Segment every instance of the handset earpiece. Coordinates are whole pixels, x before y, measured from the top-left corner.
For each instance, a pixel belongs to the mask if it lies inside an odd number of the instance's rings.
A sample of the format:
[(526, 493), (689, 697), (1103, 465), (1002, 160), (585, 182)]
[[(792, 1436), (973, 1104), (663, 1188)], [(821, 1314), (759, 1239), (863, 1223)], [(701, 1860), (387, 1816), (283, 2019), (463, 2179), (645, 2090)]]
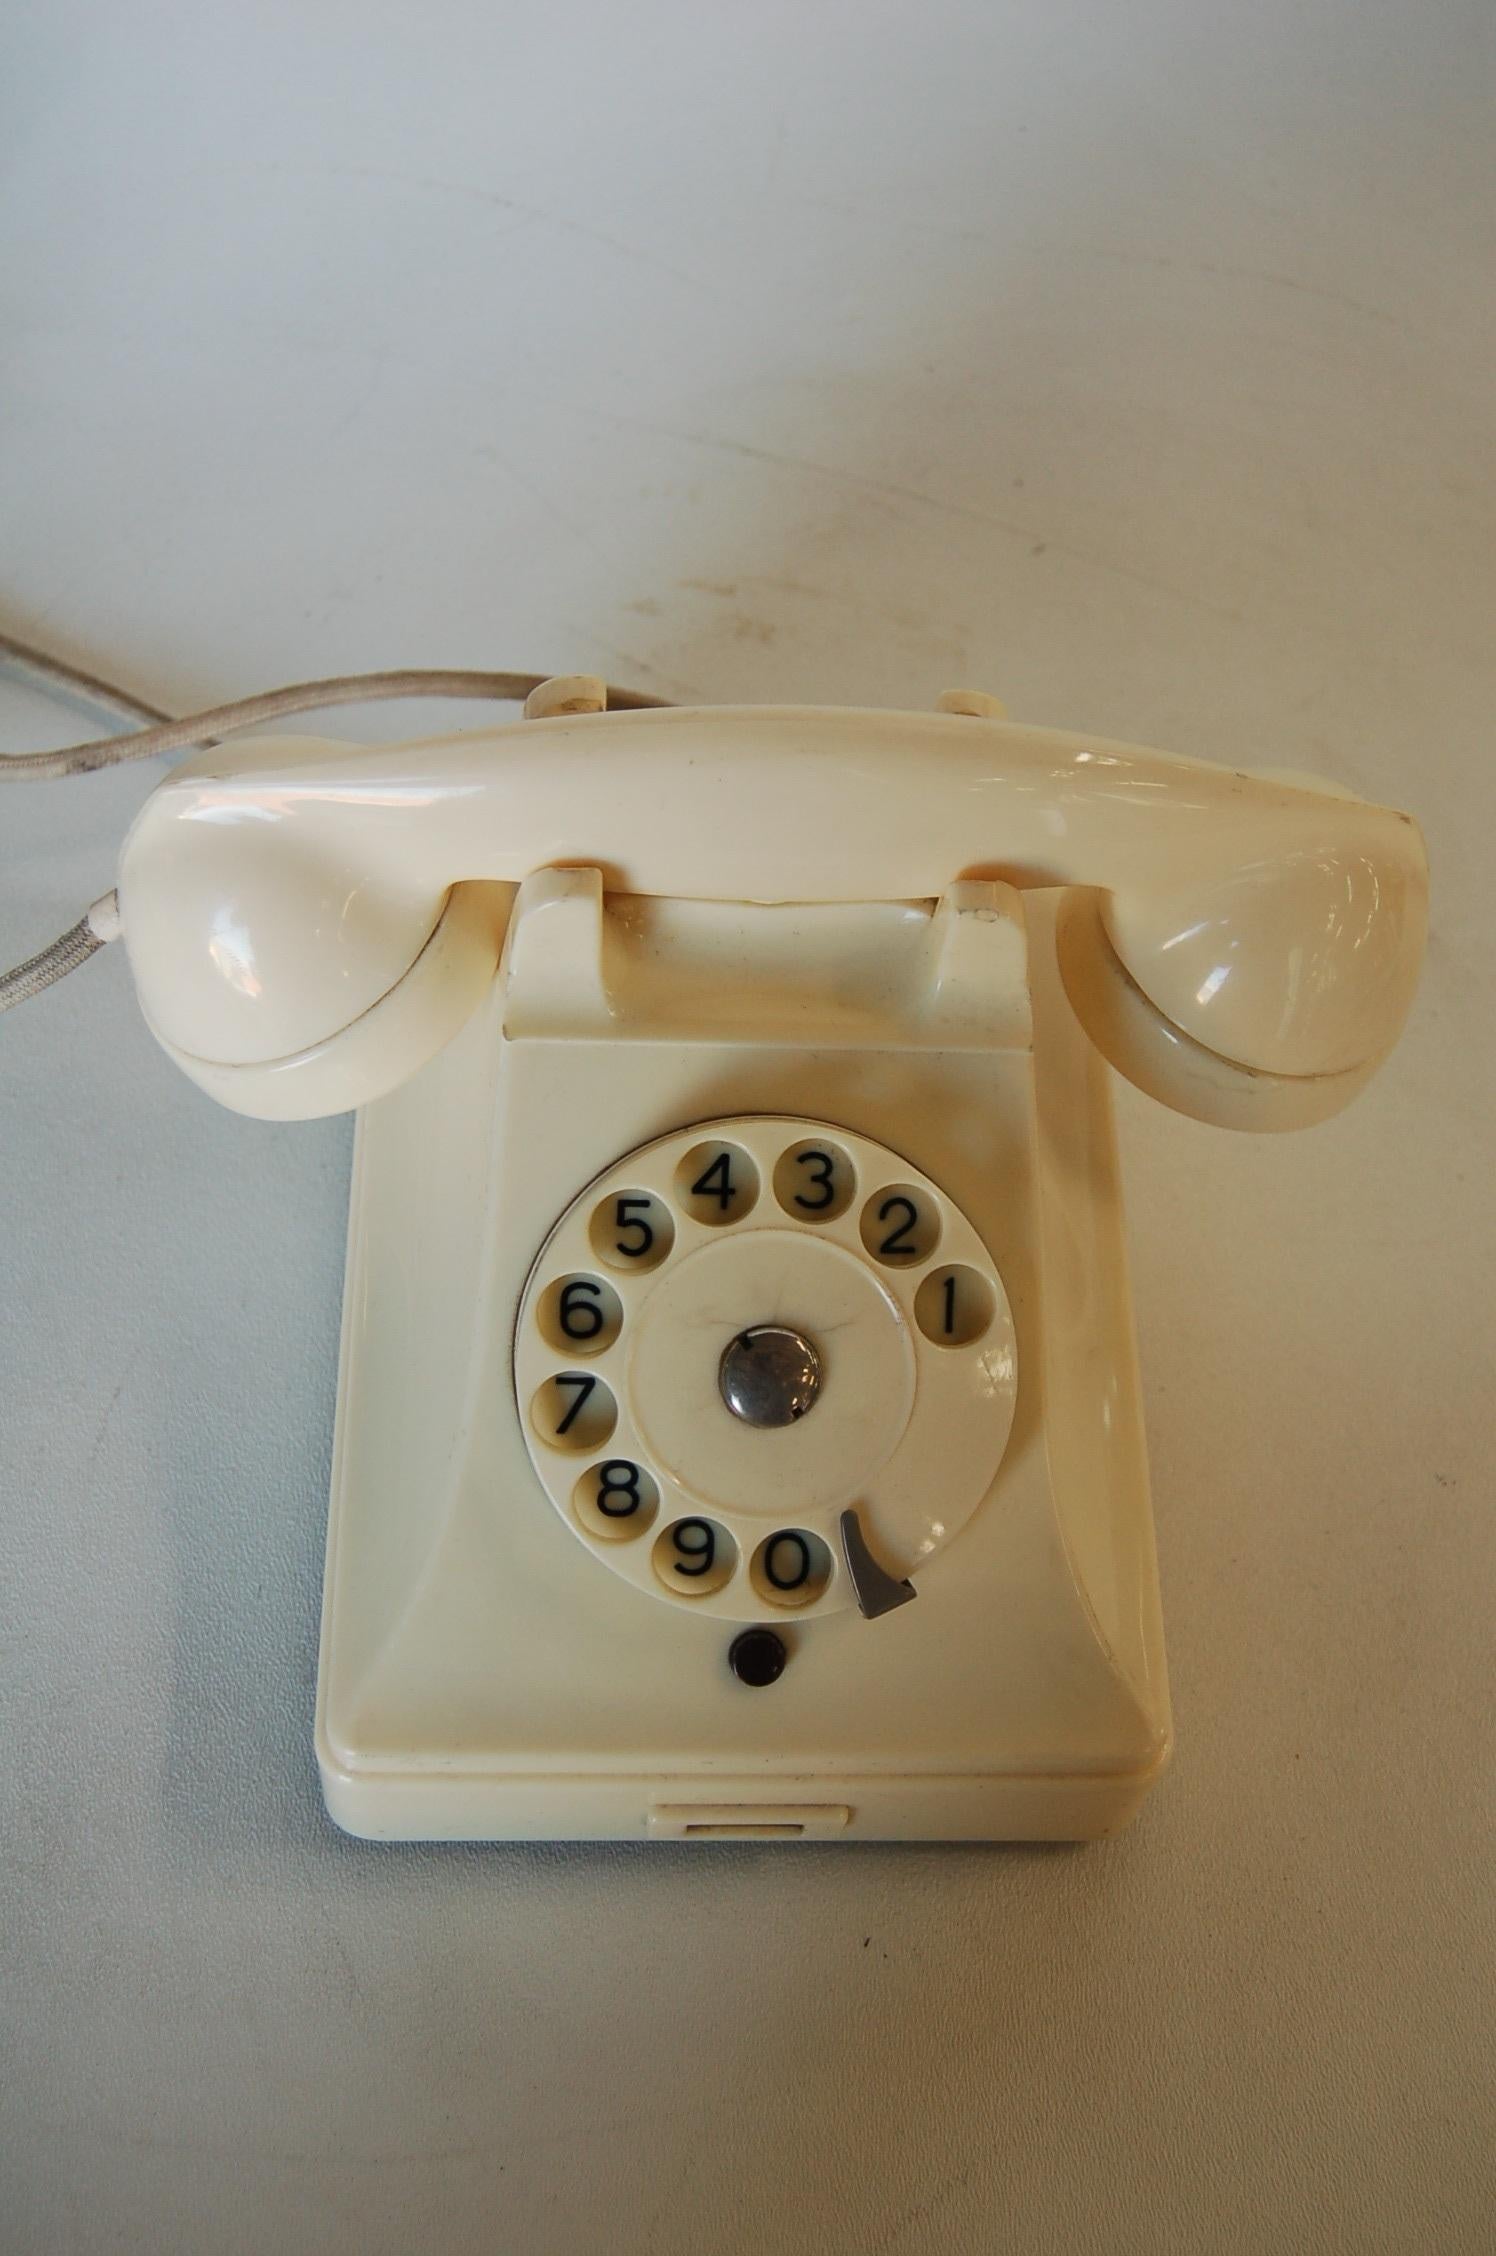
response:
[(218, 749), (187, 763), (153, 793), (124, 843), (119, 884), (121, 920), (144, 1015), (158, 1042), (190, 1078), (231, 1109), (271, 1119), (309, 1118), (354, 1108), (406, 1080), (448, 1042), (476, 1007), (494, 975), (515, 887), (491, 883), (436, 882), (407, 865), (393, 813), (430, 795), (409, 781), (371, 790), (357, 783), (364, 748), (329, 740), (284, 737)]
[(353, 1017), (320, 1040), (272, 1059), (228, 1061), (183, 1049), (146, 1014), (156, 1040), (188, 1077), (217, 1101), (251, 1117), (270, 1120), (309, 1119), (357, 1109), (405, 1083), (452, 1041), (480, 1004), (497, 970), (515, 886), (473, 881), (453, 886), (407, 969)]
[(1070, 890), (1055, 925), (1061, 974), (1071, 1005), (1106, 1060), (1146, 1094), (1206, 1124), (1270, 1133), (1311, 1125), (1342, 1110), (1371, 1078), (1400, 1035), (1416, 986), (1427, 932), (1427, 867), (1421, 837), (1410, 816), (1360, 800), (1336, 783), (1286, 770), (1216, 771), (1222, 835), (1231, 836), (1234, 795), (1245, 848), (1211, 863), (1179, 849), (1161, 854), (1152, 885)]
[(1120, 959), (1106, 926), (1102, 898), (1092, 891), (1072, 888), (1063, 898), (1056, 924), (1058, 960), (1065, 993), (1088, 1036), (1109, 1064), (1142, 1092), (1178, 1112), (1212, 1126), (1255, 1132), (1281, 1132), (1311, 1126), (1343, 1109), (1372, 1078), (1383, 1058), (1380, 1052), (1356, 1066), (1321, 1074), (1291, 1075), (1271, 1072), (1233, 1061), (1183, 1032), (1143, 991)]

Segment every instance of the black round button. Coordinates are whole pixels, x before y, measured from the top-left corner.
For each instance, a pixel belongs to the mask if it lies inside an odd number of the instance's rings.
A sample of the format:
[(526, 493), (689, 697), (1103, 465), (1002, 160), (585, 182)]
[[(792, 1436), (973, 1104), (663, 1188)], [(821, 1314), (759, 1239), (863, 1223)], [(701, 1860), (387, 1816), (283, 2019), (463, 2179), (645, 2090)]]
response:
[(729, 1666), (740, 1681), (751, 1687), (764, 1687), (776, 1681), (782, 1673), (788, 1659), (788, 1651), (783, 1639), (774, 1630), (756, 1627), (743, 1630), (733, 1639), (728, 1651)]

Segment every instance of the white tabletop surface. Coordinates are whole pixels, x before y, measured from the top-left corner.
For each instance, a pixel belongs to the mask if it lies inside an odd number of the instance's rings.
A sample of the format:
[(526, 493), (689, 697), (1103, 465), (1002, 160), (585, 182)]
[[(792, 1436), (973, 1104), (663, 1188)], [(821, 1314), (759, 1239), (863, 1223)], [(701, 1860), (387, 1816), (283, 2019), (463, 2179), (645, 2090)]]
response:
[[(413, 662), (598, 670), (677, 698), (928, 704), (954, 683), (998, 689), (1017, 715), (1236, 762), (1307, 767), (1418, 812), (1434, 863), (1433, 936), (1421, 1005), (1397, 1056), (1348, 1115), (1303, 1137), (1247, 1141), (1120, 1099), (1178, 1740), (1175, 1766), (1133, 1830), (1105, 1848), (384, 1850), (343, 1839), (322, 1816), (309, 1741), (350, 1128), (260, 1126), (216, 1110), (152, 1046), (114, 952), (0, 1025), (1, 1910), (0, 2246), (9, 2251), (768, 2251), (1483, 2250), (1492, 2245), (1493, 1031), (1493, 29), (1483, 0), (867, 5), (156, 5), (57, 0), (10, 22), (4, 66), (0, 620), (180, 708), (307, 674)], [(0, 962), (26, 955), (111, 883), (113, 849), (157, 769), (16, 789), (0, 804)], [(66, 742), (94, 721), (3, 684), (4, 747)]]

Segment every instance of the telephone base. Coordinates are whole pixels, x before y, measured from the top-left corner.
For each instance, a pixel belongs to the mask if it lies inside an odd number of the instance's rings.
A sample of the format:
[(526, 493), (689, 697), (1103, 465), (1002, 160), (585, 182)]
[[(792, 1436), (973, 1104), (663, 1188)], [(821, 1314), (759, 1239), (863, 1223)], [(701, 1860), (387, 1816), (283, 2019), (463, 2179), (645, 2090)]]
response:
[[(1066, 1001), (1056, 962), (1054, 896), (962, 885), (942, 902), (808, 908), (606, 899), (596, 872), (546, 872), (522, 889), (488, 1003), (430, 1066), (359, 1116), (318, 1686), (317, 1749), (327, 1810), (348, 1831), (379, 1840), (1093, 1839), (1125, 1825), (1167, 1759), (1171, 1730), (1108, 1085)], [(946, 1200), (947, 1246), (969, 1225), (1011, 1308), (1017, 1396), (988, 1487), (946, 1528), (941, 1497), (969, 1473), (971, 1430), (934, 1435), (927, 1526), (901, 1553), (898, 1515), (868, 1525), (888, 1572), (911, 1577), (917, 1600), (868, 1619), (834, 1550), (835, 1509), (783, 1508), (828, 1553), (820, 1581), (787, 1598), (726, 1506), (671, 1504), (667, 1464), (576, 1505), (553, 1428), (536, 1432), (542, 1336), (557, 1304), (526, 1295), (584, 1186), (631, 1181), (657, 1148), (698, 1129), (758, 1154), (758, 1222), (793, 1220), (778, 1176), (800, 1137), (857, 1162), (857, 1198), (839, 1223), (843, 1267), (877, 1253), (857, 1219), (875, 1145)], [(595, 1365), (625, 1433), (631, 1386), (654, 1387), (640, 1433), (661, 1407), (620, 1264), (621, 1336)], [(774, 1622), (786, 1659), (774, 1682), (740, 1682), (727, 1663), (730, 1640), (745, 1622)], [(641, 1565), (675, 1527), (718, 1530), (736, 1566), (694, 1595), (702, 1537), (652, 1577)], [(915, 1281), (886, 1266), (865, 1292), (937, 1374), (948, 1368), (917, 1336)], [(700, 1227), (662, 1172), (623, 1211), (674, 1205), (672, 1262), (734, 1233)], [(597, 1515), (659, 1489), (655, 1518), (635, 1546)], [(719, 1315), (728, 1329), (798, 1312), (731, 1303)], [(804, 1434), (833, 1434), (834, 1367)], [(712, 1487), (712, 1465), (680, 1473), (688, 1498)], [(880, 1379), (867, 1416), (883, 1415), (895, 1389)]]

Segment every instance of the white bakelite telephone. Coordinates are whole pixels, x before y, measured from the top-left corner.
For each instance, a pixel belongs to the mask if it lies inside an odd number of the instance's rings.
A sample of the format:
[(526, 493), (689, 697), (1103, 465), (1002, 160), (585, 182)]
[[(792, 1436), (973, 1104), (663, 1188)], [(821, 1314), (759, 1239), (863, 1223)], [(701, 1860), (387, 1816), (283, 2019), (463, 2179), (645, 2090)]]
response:
[(1396, 1040), (1416, 986), (1427, 910), (1424, 850), (1410, 817), (1318, 786), (1005, 723), (973, 692), (928, 715), (792, 708), (611, 711), (585, 677), (546, 685), (516, 725), (395, 747), (274, 738), (199, 754), (155, 791), (123, 849), (118, 906), (143, 1009), (161, 1045), (213, 1097), (276, 1120), (359, 1107), (316, 1736), (328, 1809), (349, 1830), (379, 1837), (1087, 1837), (1129, 1817), (1168, 1756), (1170, 1720), (1105, 1060), (1174, 1109), (1227, 1127), (1289, 1129), (1330, 1116), (1358, 1091)]

